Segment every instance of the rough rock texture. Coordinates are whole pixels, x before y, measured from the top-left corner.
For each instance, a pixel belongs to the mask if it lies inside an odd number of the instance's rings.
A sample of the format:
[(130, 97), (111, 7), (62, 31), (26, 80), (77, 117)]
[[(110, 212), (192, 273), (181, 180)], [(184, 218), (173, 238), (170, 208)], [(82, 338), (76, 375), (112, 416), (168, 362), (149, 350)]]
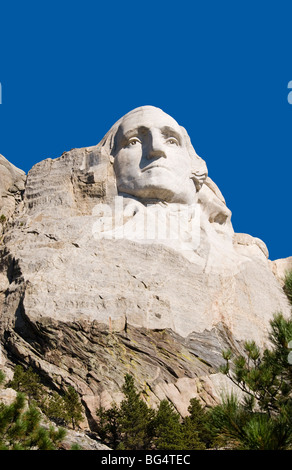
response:
[(19, 202), (21, 201), (22, 194), (24, 190), (24, 185), (26, 177), (25, 173), (21, 170), (17, 168), (1, 155), (0, 156), (0, 218), (1, 216), (0, 225), (0, 236), (3, 231), (3, 227), (6, 222), (15, 211)]
[(281, 284), (283, 285), (285, 279), (286, 273), (292, 270), (292, 256), (287, 258), (271, 261), (271, 268), (276, 277)]
[(106, 451), (110, 450), (110, 448), (98, 440), (98, 437), (94, 435), (91, 438), (91, 434), (88, 435), (87, 433), (70, 430), (66, 430), (66, 435), (62, 442), (61, 442), (59, 446), (59, 450), (71, 450), (73, 446), (78, 446), (80, 450), (88, 450), (95, 451), (93, 450), (102, 451)]
[[(186, 414), (190, 398), (197, 396), (208, 405), (215, 404), (224, 389), (232, 386), (218, 371), (222, 349), (241, 350), (244, 339), (254, 339), (261, 345), (266, 344), (269, 323), (275, 311), (291, 314), (279, 277), (281, 263), (269, 261), (267, 247), (262, 241), (247, 234), (234, 234), (231, 222), (231, 215), (219, 190), (209, 177), (199, 192), (197, 202), (200, 212), (199, 236), (193, 249), (191, 244), (172, 243), (161, 241), (148, 243), (136, 237), (110, 238), (100, 236), (101, 208), (114, 203), (118, 193), (112, 159), (108, 157), (104, 140), (100, 145), (65, 152), (60, 158), (41, 161), (28, 172), (23, 192), (24, 177), (21, 171), (15, 170), (10, 184), (1, 179), (1, 195), (9, 190), (11, 220), (6, 225), (1, 247), (0, 296), (0, 339), (6, 367), (16, 362), (34, 366), (47, 384), (61, 390), (68, 384), (73, 384), (81, 396), (86, 412), (89, 428), (94, 431), (95, 410), (99, 405), (110, 406), (113, 400), (120, 402), (124, 373), (133, 373), (138, 387), (143, 388), (145, 399), (154, 406), (165, 397), (172, 401), (181, 414)], [(134, 222), (142, 212), (153, 210), (134, 200), (134, 211), (129, 204), (126, 223)], [(163, 215), (164, 206), (158, 206), (159, 221)], [(12, 181), (17, 191), (11, 191)]]

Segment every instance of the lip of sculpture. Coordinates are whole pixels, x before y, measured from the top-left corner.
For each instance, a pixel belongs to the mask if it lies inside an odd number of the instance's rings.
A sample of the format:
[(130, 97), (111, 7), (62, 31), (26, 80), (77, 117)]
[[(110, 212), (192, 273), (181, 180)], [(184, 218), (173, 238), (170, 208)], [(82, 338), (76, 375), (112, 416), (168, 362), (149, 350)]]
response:
[(166, 166), (155, 163), (151, 163), (153, 164), (148, 165), (140, 170), (142, 171), (140, 172), (144, 172), (151, 169), (155, 168), (159, 168), (164, 169), (170, 171), (172, 171)]

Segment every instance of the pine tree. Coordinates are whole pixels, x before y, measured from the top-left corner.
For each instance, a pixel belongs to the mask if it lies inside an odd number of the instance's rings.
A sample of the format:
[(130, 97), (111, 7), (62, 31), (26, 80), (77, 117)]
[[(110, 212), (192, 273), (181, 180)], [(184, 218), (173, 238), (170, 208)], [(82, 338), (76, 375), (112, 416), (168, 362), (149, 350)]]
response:
[(182, 430), (182, 426), (180, 420), (180, 416), (173, 406), (168, 400), (164, 399), (160, 403), (154, 422), (155, 436), (154, 444), (157, 450), (184, 450), (184, 438)]
[(5, 381), (5, 373), (4, 375), (3, 371), (0, 370), (0, 387)]
[(140, 397), (140, 393), (136, 389), (133, 378), (130, 374), (126, 374), (124, 379), (123, 392), (125, 397), (120, 406), (120, 414), (121, 432), (123, 436), (122, 443), (119, 449), (134, 450), (140, 450), (149, 448), (152, 436), (151, 433), (151, 423), (154, 413)]
[(64, 396), (65, 419), (68, 423), (70, 422), (74, 430), (77, 427), (82, 420), (83, 419), (83, 415), (82, 410), (83, 410), (82, 405), (79, 399), (79, 396), (75, 389), (71, 386), (69, 386), (67, 391)]
[(210, 440), (210, 433), (208, 430), (207, 415), (200, 404), (198, 400), (192, 400), (189, 409), (190, 415), (188, 418), (182, 419), (180, 415), (169, 401), (165, 399), (160, 402), (158, 410), (154, 410), (148, 407), (140, 395), (135, 386), (133, 377), (127, 373), (124, 379), (123, 392), (125, 397), (119, 406), (113, 403), (112, 407), (106, 410), (101, 407), (96, 411), (98, 418), (98, 433), (101, 439), (114, 450), (149, 450), (153, 449), (162, 450), (184, 450), (201, 449), (205, 448), (204, 439), (207, 444)]
[(190, 450), (203, 449), (212, 445), (213, 437), (210, 427), (210, 424), (208, 418), (208, 414), (203, 407), (200, 402), (197, 398), (193, 398), (190, 400), (190, 404), (188, 408), (189, 415), (183, 418), (184, 448)]
[(122, 441), (122, 437), (121, 416), (120, 410), (116, 404), (114, 403), (111, 408), (107, 409), (107, 410), (102, 407), (95, 411), (98, 418), (97, 425), (97, 432), (101, 440), (114, 450), (116, 450)]
[(25, 407), (25, 395), (19, 392), (14, 402), (10, 405), (0, 404), (0, 450), (30, 450), (34, 449), (43, 450), (53, 450), (57, 448), (58, 444), (65, 436), (65, 430), (61, 429), (57, 430), (51, 428), (48, 430), (40, 425), (41, 415), (37, 408), (34, 406)]
[(196, 426), (192, 420), (188, 417), (186, 417), (183, 424), (182, 428), (183, 440), (183, 445), (182, 449), (185, 450), (202, 450), (206, 448), (206, 446), (200, 439)]
[(12, 380), (8, 384), (8, 386), (19, 392), (21, 392), (25, 394), (29, 402), (35, 401), (41, 406), (43, 400), (45, 395), (45, 390), (40, 380), (39, 376), (35, 373), (31, 367), (26, 370), (20, 365), (16, 365), (14, 371), (14, 375)]
[(292, 304), (292, 269), (291, 271), (287, 271), (285, 276), (284, 283), (284, 291), (288, 298), (291, 304)]
[(288, 345), (292, 339), (292, 318), (286, 320), (282, 314), (276, 314), (271, 322), (271, 329), (269, 337), (271, 344), (271, 348), (267, 348), (261, 353), (259, 348), (254, 341), (245, 342), (245, 355), (237, 355), (231, 364), (231, 351), (224, 352), (223, 356), (226, 362), (223, 370), (230, 378), (245, 394), (244, 400), (240, 404), (235, 397), (226, 397), (222, 404), (213, 410), (213, 419), (219, 433), (231, 440), (233, 446), (246, 449), (267, 449), (277, 450), (291, 448), (292, 444), (292, 398), (291, 394), (292, 378), (292, 369), (288, 359), (290, 350)]
[(64, 425), (68, 424), (68, 417), (66, 411), (66, 403), (63, 397), (57, 392), (53, 392), (47, 399), (42, 409), (48, 418), (54, 422), (59, 425)]

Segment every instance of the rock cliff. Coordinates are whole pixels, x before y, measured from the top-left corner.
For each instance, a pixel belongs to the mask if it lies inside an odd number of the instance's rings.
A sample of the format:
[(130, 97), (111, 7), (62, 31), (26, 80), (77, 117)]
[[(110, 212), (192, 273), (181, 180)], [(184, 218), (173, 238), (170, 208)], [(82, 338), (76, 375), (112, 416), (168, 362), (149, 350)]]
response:
[[(190, 398), (197, 396), (208, 405), (214, 404), (224, 390), (232, 385), (217, 371), (221, 363), (221, 351), (228, 347), (240, 351), (245, 339), (254, 339), (261, 345), (267, 344), (267, 332), (272, 315), (278, 311), (290, 315), (290, 307), (282, 289), (283, 268), (289, 265), (289, 260), (270, 262), (267, 248), (262, 241), (247, 234), (234, 234), (230, 212), (221, 193), (214, 182), (204, 173), (204, 178), (194, 177), (195, 199), (185, 205), (188, 209), (187, 224), (177, 237), (147, 237), (139, 231), (142, 219), (150, 221), (150, 228), (160, 229), (163, 220), (177, 220), (177, 201), (157, 197), (152, 184), (146, 198), (125, 194), (125, 186), (120, 190), (113, 142), (121, 126), (120, 120), (98, 145), (69, 151), (55, 159), (46, 159), (35, 165), (26, 175), (0, 156), (0, 212), (2, 223), (0, 290), (0, 334), (2, 367), (9, 369), (16, 363), (34, 366), (48, 386), (61, 390), (69, 383), (76, 388), (85, 407), (89, 428), (94, 430), (95, 409), (101, 404), (105, 406), (121, 399), (121, 389), (125, 373), (132, 373), (139, 387), (144, 388), (147, 401), (154, 405), (167, 396), (182, 415), (186, 414)], [(193, 150), (186, 132), (181, 131), (187, 147)], [(204, 162), (195, 155), (196, 162), (201, 168)], [(150, 178), (156, 172), (149, 170)], [(194, 224), (190, 232), (190, 219)]]

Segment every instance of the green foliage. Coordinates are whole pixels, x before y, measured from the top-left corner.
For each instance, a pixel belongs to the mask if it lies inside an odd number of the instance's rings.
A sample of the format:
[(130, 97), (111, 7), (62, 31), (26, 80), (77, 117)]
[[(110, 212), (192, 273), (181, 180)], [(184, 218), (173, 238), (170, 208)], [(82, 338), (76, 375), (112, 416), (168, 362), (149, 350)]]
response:
[(0, 222), (3, 226), (6, 221), (6, 216), (3, 214), (1, 214), (0, 217)]
[[(58, 449), (60, 443), (64, 438), (66, 434), (66, 430), (61, 427), (57, 429), (51, 425), (48, 428), (40, 425), (40, 421), (42, 416), (41, 412), (45, 413), (48, 418), (57, 423), (75, 428), (83, 418), (82, 407), (77, 393), (73, 387), (69, 386), (63, 397), (54, 391), (50, 396), (46, 391), (37, 374), (30, 368), (24, 370), (22, 366), (16, 366), (13, 378), (7, 385), (18, 391), (17, 398), (9, 407), (0, 402), (0, 450), (4, 449), (9, 450), (28, 450), (32, 449), (47, 450), (51, 450)], [(0, 385), (4, 383), (5, 379), (5, 375), (0, 370)], [(70, 450), (77, 450), (81, 449), (80, 445), (74, 444)]]
[(24, 393), (30, 403), (33, 401), (37, 402), (39, 405), (43, 402), (45, 394), (45, 390), (42, 384), (38, 375), (33, 371), (31, 367), (26, 370), (20, 365), (16, 365), (14, 371), (14, 375), (12, 380), (8, 384), (8, 386), (19, 392)]
[(138, 393), (135, 386), (133, 376), (126, 374), (123, 387), (124, 398), (119, 407), (114, 403), (110, 409), (104, 410), (101, 406), (97, 411), (97, 415), (99, 419), (98, 426), (98, 432), (102, 439), (114, 449), (125, 450), (135, 450), (147, 449), (150, 444), (152, 436), (152, 419), (154, 413), (140, 397), (140, 393)]
[(5, 379), (5, 374), (3, 373), (4, 372), (0, 370), (0, 386), (4, 383)]
[(66, 413), (65, 402), (62, 396), (56, 392), (54, 392), (49, 396), (48, 396), (43, 407), (43, 410), (47, 417), (52, 421), (59, 425), (67, 425), (68, 423), (67, 417)]
[(54, 391), (50, 396), (49, 396), (42, 384), (38, 375), (29, 367), (26, 371), (20, 364), (15, 367), (13, 379), (7, 385), (17, 391), (24, 393), (27, 398), (29, 403), (35, 403), (47, 417), (59, 425), (70, 426), (75, 429), (83, 418), (82, 407), (77, 393), (73, 387), (69, 385), (68, 389), (63, 396)]
[(266, 349), (261, 354), (259, 349), (253, 341), (245, 342), (245, 355), (238, 355), (234, 358), (231, 372), (231, 367), (230, 360), (225, 358), (226, 363), (221, 370), (226, 374), (245, 392), (253, 396), (257, 400), (261, 410), (269, 412), (276, 411), (281, 407), (283, 403), (290, 400), (289, 393), (291, 389), (292, 379), (292, 371), (291, 366), (288, 361), (289, 350), (289, 343), (292, 339), (292, 319), (285, 319), (282, 314), (276, 314), (271, 322), (271, 330), (269, 336), (271, 342), (272, 348)]
[(286, 273), (284, 283), (284, 291), (286, 294), (291, 304), (292, 304), (292, 270), (291, 270)]
[(175, 409), (173, 405), (166, 399), (161, 401), (157, 410), (150, 409), (140, 397), (140, 393), (136, 389), (133, 377), (127, 373), (124, 379), (123, 393), (125, 397), (119, 406), (113, 403), (112, 407), (106, 410), (101, 407), (97, 410), (98, 422), (98, 433), (103, 442), (113, 449), (126, 450), (149, 450), (153, 449), (162, 450), (204, 449), (210, 446), (212, 442), (212, 434), (208, 428), (208, 414), (196, 399), (191, 400), (189, 410), (189, 416), (182, 419), (180, 415)]
[[(133, 377), (128, 373), (124, 378), (123, 392), (124, 397), (119, 406), (114, 403), (109, 409), (98, 408), (97, 412), (99, 437), (113, 450), (193, 450), (226, 447), (230, 449), (269, 450), (292, 449), (292, 366), (291, 362), (292, 318), (286, 319), (280, 312), (273, 317), (269, 334), (270, 346), (262, 351), (254, 341), (245, 341), (243, 354), (233, 356), (231, 350), (223, 351), (225, 363), (221, 370), (244, 392), (240, 402), (237, 397), (232, 395), (225, 397), (220, 405), (208, 410), (201, 405), (200, 401), (194, 398), (190, 400), (188, 415), (182, 418), (172, 404), (167, 400), (162, 400), (157, 409), (151, 409), (142, 398), (142, 394), (136, 389)], [(55, 423), (75, 428), (83, 418), (82, 407), (77, 393), (73, 387), (69, 387), (63, 396), (55, 392), (48, 395), (36, 374), (29, 368), (25, 372), (21, 366), (16, 366), (13, 380), (8, 384), (19, 392), (15, 403), (9, 407), (0, 404), (0, 447), (9, 449), (28, 448), (53, 449), (62, 437), (64, 431), (47, 430), (39, 425), (40, 415), (37, 406)], [(23, 392), (28, 398), (29, 407), (24, 411), (23, 405)], [(4, 382), (4, 376), (0, 372), (0, 384)]]
[(192, 450), (208, 448), (212, 446), (215, 435), (212, 431), (210, 425), (209, 412), (204, 408), (202, 406), (199, 400), (195, 398), (190, 399), (190, 404), (188, 408), (189, 415), (183, 418), (183, 430), (185, 446), (184, 447), (185, 450)]
[(212, 424), (217, 432), (217, 439), (223, 446), (226, 442), (232, 445), (232, 446), (237, 447), (242, 438), (242, 430), (247, 421), (246, 414), (243, 409), (239, 409), (239, 405), (237, 397), (232, 394), (222, 399), (222, 403), (214, 408), (211, 413), (212, 420)]
[(68, 390), (66, 392), (63, 396), (57, 393), (58, 392), (54, 392), (49, 396), (47, 396), (45, 401), (42, 404), (42, 410), (48, 418), (57, 424), (69, 427), (76, 428), (83, 419), (83, 409), (77, 393), (73, 387), (69, 386)]
[(120, 421), (120, 411), (115, 402), (110, 409), (106, 410), (102, 407), (96, 410), (98, 421), (97, 425), (98, 427), (97, 431), (102, 441), (106, 443), (108, 446), (114, 450), (116, 450), (122, 441), (122, 429)]
[(64, 402), (65, 418), (66, 423), (71, 423), (74, 430), (83, 419), (82, 406), (81, 402), (80, 402), (78, 394), (75, 389), (70, 385), (63, 398)]
[(25, 407), (25, 395), (19, 392), (14, 402), (10, 405), (0, 404), (0, 450), (30, 450), (34, 449), (41, 450), (53, 450), (57, 448), (58, 444), (65, 436), (65, 430), (61, 429), (55, 431), (52, 427), (47, 429), (40, 425), (41, 415), (38, 409), (34, 406)]
[(238, 355), (234, 358), (232, 366), (230, 361), (231, 357), (224, 354), (225, 365), (222, 369), (230, 378), (245, 394), (244, 400), (240, 403), (233, 397), (227, 397), (221, 404), (212, 411), (212, 418), (218, 433), (231, 441), (233, 447), (248, 449), (284, 449), (291, 448), (292, 442), (292, 399), (291, 395), (292, 377), (292, 365), (288, 362), (289, 343), (292, 339), (292, 318), (287, 319), (279, 313), (274, 315), (269, 336), (271, 347), (265, 349), (262, 353), (253, 341), (245, 342), (245, 355)]
[(71, 450), (83, 450), (83, 448), (78, 444), (73, 444), (70, 449)]
[(152, 411), (140, 397), (140, 393), (136, 389), (133, 377), (127, 373), (124, 379), (123, 392), (125, 397), (120, 406), (120, 417), (121, 431), (123, 435), (123, 443), (122, 448), (129, 450), (138, 450), (147, 448), (151, 439), (151, 422), (153, 415)]
[(280, 414), (272, 417), (267, 413), (261, 412), (254, 409), (251, 409), (248, 402), (240, 403), (237, 397), (232, 395), (223, 399), (223, 402), (212, 410), (212, 426), (217, 430), (217, 434), (221, 439), (221, 445), (226, 445), (230, 448), (234, 448), (240, 450), (283, 450), (291, 448), (292, 439), (291, 420), (284, 419)]
[(182, 428), (180, 420), (180, 416), (175, 410), (172, 404), (165, 399), (160, 402), (160, 404), (154, 421), (155, 435), (157, 436), (155, 440), (155, 448), (158, 450), (180, 450), (184, 448), (183, 435)]

